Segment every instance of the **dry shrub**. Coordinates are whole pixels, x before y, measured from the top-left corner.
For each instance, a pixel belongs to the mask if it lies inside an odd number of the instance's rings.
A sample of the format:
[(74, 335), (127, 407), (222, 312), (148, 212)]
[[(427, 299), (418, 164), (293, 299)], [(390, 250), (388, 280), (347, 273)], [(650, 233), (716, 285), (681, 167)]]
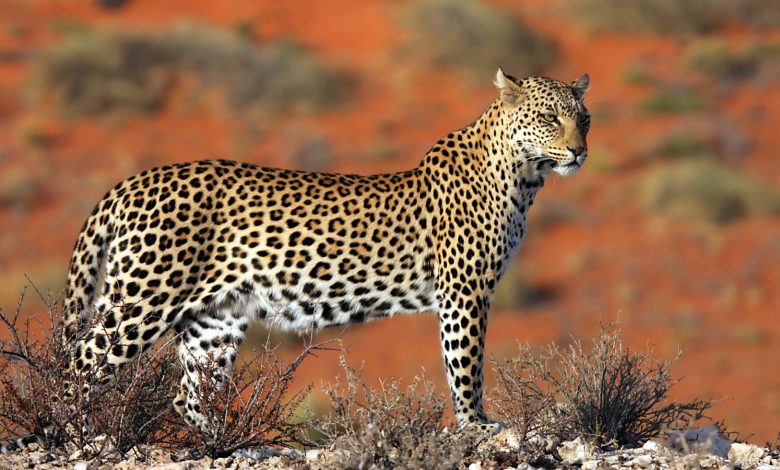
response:
[(476, 0), (426, 0), (410, 5), (409, 20), (416, 33), (415, 48), (428, 52), (438, 63), (462, 68), (476, 77), (484, 78), (495, 72), (497, 65), (518, 76), (532, 75), (539, 72), (554, 60), (555, 54), (552, 44), (515, 18), (511, 14)]
[(441, 422), (446, 405), (443, 397), (436, 393), (433, 384), (425, 379), (424, 375), (417, 375), (404, 391), (399, 381), (381, 382), (378, 391), (367, 386), (360, 372), (349, 367), (342, 350), (341, 363), (345, 373), (345, 383), (338, 377), (335, 384), (324, 389), (330, 400), (332, 412), (321, 419), (318, 425), (335, 451), (331, 460), (323, 465), (335, 468), (370, 468), (441, 469), (459, 468), (462, 461), (476, 450), (477, 436), (470, 432), (453, 432)]
[(326, 350), (328, 342), (314, 344), (306, 343), (301, 353), (290, 364), (285, 364), (268, 343), (255, 352), (254, 356), (229, 376), (219, 375), (207, 364), (200, 366), (201, 383), (198, 390), (201, 412), (211, 425), (207, 432), (192, 426), (185, 426), (187, 433), (177, 444), (178, 448), (194, 447), (199, 453), (215, 458), (227, 456), (240, 449), (259, 448), (271, 446), (291, 447), (308, 445), (307, 434), (314, 422), (311, 414), (299, 412), (301, 406), (311, 390), (311, 386), (291, 394), (289, 390), (296, 371), (304, 359), (318, 351)]
[(88, 32), (72, 36), (43, 52), (38, 58), (33, 82), (39, 96), (54, 96), (63, 114), (70, 118), (118, 110), (151, 111), (163, 105), (173, 84), (186, 75), (194, 75), (202, 86), (219, 87), (230, 106), (240, 109), (255, 107), (271, 111), (295, 109), (315, 111), (334, 103), (342, 97), (344, 90), (343, 76), (321, 66), (310, 54), (289, 41), (280, 41), (258, 45), (237, 34), (203, 27), (190, 26), (157, 32), (129, 31)]
[(597, 29), (610, 29), (631, 32), (641, 31), (653, 33), (691, 34), (706, 33), (732, 25), (741, 25), (757, 28), (773, 28), (780, 25), (780, 3), (766, 0), (653, 0), (581, 0), (573, 10), (579, 19)]
[(494, 362), (498, 379), (494, 407), (499, 417), (526, 439), (536, 436), (554, 437), (561, 441), (583, 437), (597, 445), (635, 446), (670, 429), (679, 429), (701, 418), (710, 405), (708, 401), (696, 400), (686, 403), (670, 402), (667, 397), (670, 388), (678, 381), (672, 379), (669, 369), (674, 360), (660, 361), (652, 357), (652, 352), (632, 352), (625, 347), (618, 331), (610, 333), (602, 329), (589, 352), (578, 341), (563, 351), (554, 344), (537, 356), (526, 346), (521, 346), (519, 356), (502, 362)]
[(780, 193), (770, 186), (754, 180), (738, 171), (724, 167), (708, 158), (677, 162), (657, 169), (644, 176), (639, 187), (640, 202), (647, 210), (663, 213), (686, 220), (692, 220), (718, 224), (724, 224), (746, 216), (768, 216), (780, 214)]
[(61, 396), (65, 389), (65, 383), (74, 378), (64, 375), (70, 359), (70, 351), (61, 342), (62, 322), (52, 295), (46, 301), (48, 316), (43, 322), (29, 319), (19, 323), (23, 294), (15, 313), (9, 316), (0, 311), (0, 321), (5, 339), (0, 342), (0, 427), (5, 439), (15, 439), (23, 435), (26, 442), (37, 441), (47, 447), (63, 448), (69, 452), (80, 451), (82, 456), (100, 461), (117, 459), (131, 448), (145, 444), (164, 442), (173, 437), (171, 431), (164, 425), (180, 374), (172, 347), (168, 343), (144, 354), (135, 362), (120, 369), (110, 383), (101, 385), (95, 373), (84, 373), (75, 382), (78, 388), (88, 385), (92, 390), (88, 398), (79, 394), (72, 400), (62, 401)]
[[(14, 314), (8, 317), (0, 310), (0, 324), (3, 328), (0, 345), (0, 433), (8, 441), (7, 450), (18, 448), (16, 440), (21, 437), (24, 444), (35, 442), (53, 450), (100, 462), (120, 460), (130, 449), (144, 450), (151, 445), (171, 450), (200, 453), (215, 457), (226, 456), (239, 449), (254, 447), (303, 445), (307, 442), (303, 436), (311, 428), (311, 417), (298, 417), (297, 412), (309, 389), (290, 394), (289, 389), (295, 372), (303, 360), (316, 351), (323, 350), (325, 343), (306, 345), (302, 353), (287, 366), (267, 345), (229, 377), (222, 376), (222, 386), (215, 387), (217, 376), (204, 366), (199, 396), (202, 411), (212, 427), (208, 433), (188, 425), (174, 412), (172, 404), (183, 372), (179, 365), (172, 338), (142, 354), (137, 360), (117, 368), (110, 383), (100, 383), (94, 368), (75, 377), (64, 374), (72, 353), (61, 341), (63, 323), (52, 296), (46, 301), (48, 316), (43, 322), (30, 319), (19, 322), (23, 296)], [(77, 393), (69, 400), (61, 400), (67, 382), (74, 382), (77, 390), (89, 385), (90, 394)]]

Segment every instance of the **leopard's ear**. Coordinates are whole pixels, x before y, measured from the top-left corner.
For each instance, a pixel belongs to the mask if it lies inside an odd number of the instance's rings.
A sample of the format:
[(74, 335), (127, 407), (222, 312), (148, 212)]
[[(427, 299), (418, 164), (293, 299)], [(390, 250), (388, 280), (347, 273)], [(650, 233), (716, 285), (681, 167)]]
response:
[(503, 103), (509, 106), (519, 106), (525, 98), (525, 93), (521, 86), (517, 83), (513, 77), (506, 75), (499, 66), (494, 82), (495, 86), (500, 89), (500, 96)]
[(590, 79), (587, 73), (578, 79), (573, 81), (570, 85), (578, 101), (582, 101), (583, 98), (589, 87)]

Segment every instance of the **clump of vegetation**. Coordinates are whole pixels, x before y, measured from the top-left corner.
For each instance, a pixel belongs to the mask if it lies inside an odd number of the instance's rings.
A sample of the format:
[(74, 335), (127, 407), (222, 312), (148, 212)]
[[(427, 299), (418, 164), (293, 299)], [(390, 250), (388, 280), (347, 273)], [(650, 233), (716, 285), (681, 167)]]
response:
[(344, 85), (342, 76), (322, 66), (300, 47), (288, 47), (286, 41), (256, 45), (246, 37), (225, 31), (193, 26), (158, 32), (104, 31), (71, 35), (38, 56), (34, 82), (38, 97), (53, 96), (65, 116), (74, 117), (102, 113), (114, 110), (151, 111), (163, 105), (170, 91), (177, 81), (186, 76), (194, 76), (202, 86), (219, 88), (230, 105), (237, 108), (256, 107), (273, 111), (292, 109), (316, 110), (335, 103), (343, 96)]
[(200, 366), (200, 384), (197, 398), (201, 406), (200, 410), (210, 424), (208, 432), (186, 425), (187, 436), (176, 444), (177, 449), (193, 447), (203, 454), (214, 458), (225, 457), (240, 449), (253, 449), (274, 446), (288, 447), (309, 444), (306, 435), (313, 425), (313, 416), (309, 414), (300, 415), (299, 409), (311, 390), (311, 386), (290, 395), (289, 389), (297, 369), (306, 357), (317, 351), (325, 349), (325, 343), (307, 344), (297, 358), (286, 365), (267, 342), (252, 358), (230, 375), (226, 377), (208, 364)]
[(772, 64), (777, 64), (780, 59), (780, 46), (771, 44), (754, 44), (739, 50), (733, 49), (725, 40), (718, 38), (707, 38), (693, 43), (686, 53), (685, 60), (689, 67), (713, 80), (720, 81), (735, 81), (745, 79), (754, 76), (765, 66)]
[[(0, 311), (3, 336), (10, 339), (0, 341), (0, 428), (5, 439), (27, 436), (26, 442), (37, 442), (47, 447), (63, 448), (71, 452), (75, 449), (85, 457), (98, 461), (115, 460), (137, 445), (166, 442), (173, 438), (173, 431), (164, 425), (180, 374), (172, 347), (166, 343), (153, 352), (144, 353), (137, 361), (119, 370), (109, 385), (101, 384), (96, 372), (86, 373), (77, 378), (65, 376), (65, 371), (72, 353), (61, 342), (62, 324), (59, 312), (52, 297), (47, 298), (48, 326), (28, 319), (22, 324), (19, 320), (24, 293), (15, 312), (11, 317)], [(73, 380), (78, 391), (86, 385), (92, 390), (88, 397), (81, 394), (67, 401), (61, 399), (67, 383)], [(52, 333), (40, 340), (41, 332)]]
[[(528, 282), (524, 277), (522, 270), (515, 266), (509, 266), (495, 292), (491, 305), (494, 309), (505, 310), (515, 310), (535, 306), (550, 301), (558, 294), (552, 286), (534, 285)], [(545, 227), (566, 221), (573, 215), (561, 206), (553, 204), (551, 209), (548, 209), (536, 216), (538, 224)]]
[(398, 381), (383, 382), (377, 391), (367, 385), (358, 371), (349, 367), (342, 351), (341, 362), (346, 375), (345, 383), (338, 379), (335, 384), (326, 390), (333, 411), (321, 418), (319, 426), (331, 448), (336, 449), (338, 461), (333, 463), (334, 468), (370, 468), (447, 469), (458, 468), (461, 462), (476, 449), (476, 436), (469, 432), (457, 433), (444, 426), (442, 419), (446, 405), (444, 399), (436, 393), (433, 385), (422, 376), (415, 377), (405, 391)]
[(669, 86), (660, 89), (640, 103), (639, 108), (640, 112), (649, 114), (666, 113), (682, 113), (698, 111), (708, 108), (708, 101), (703, 97), (693, 88), (681, 86)]
[(13, 210), (22, 213), (32, 206), (46, 200), (49, 196), (47, 192), (46, 180), (27, 171), (13, 169), (9, 169), (0, 174), (0, 208)]
[[(208, 433), (188, 425), (173, 411), (172, 402), (179, 388), (179, 380), (183, 372), (179, 365), (172, 338), (144, 353), (137, 360), (116, 369), (107, 384), (93, 368), (76, 376), (65, 373), (73, 352), (61, 340), (63, 323), (52, 296), (47, 301), (48, 321), (45, 325), (29, 319), (23, 323), (19, 321), (23, 296), (16, 311), (11, 317), (0, 311), (2, 337), (10, 338), (0, 342), (0, 432), (12, 449), (21, 436), (25, 444), (35, 442), (55, 452), (63, 452), (100, 463), (121, 460), (130, 449), (139, 450), (151, 445), (177, 451), (195, 452), (213, 457), (225, 456), (240, 448), (303, 445), (309, 443), (304, 434), (311, 428), (312, 417), (298, 415), (299, 406), (308, 394), (308, 389), (291, 394), (289, 389), (298, 366), (313, 352), (324, 349), (324, 343), (306, 345), (302, 353), (289, 364), (284, 364), (268, 345), (229, 377), (215, 376), (205, 366), (201, 372), (201, 385), (197, 392), (202, 412), (211, 424)], [(74, 383), (76, 391), (74, 398), (62, 399), (68, 383)], [(79, 393), (86, 385), (90, 390), (89, 394)]]
[(734, 170), (728, 169), (709, 159), (697, 159), (676, 163), (660, 168), (646, 175), (640, 185), (640, 201), (645, 208), (654, 212), (659, 212), (688, 220), (695, 220), (718, 224), (724, 224), (745, 216), (767, 216), (780, 214), (780, 194), (772, 188)]
[(622, 80), (626, 83), (632, 85), (641, 85), (650, 83), (653, 79), (651, 73), (645, 65), (638, 63), (631, 63), (622, 71)]
[(624, 346), (618, 330), (611, 333), (602, 329), (589, 352), (578, 340), (564, 350), (553, 344), (545, 352), (535, 355), (528, 346), (522, 346), (517, 357), (495, 364), (498, 380), (496, 391), (498, 397), (494, 402), (498, 417), (527, 437), (536, 436), (554, 437), (561, 441), (582, 437), (597, 445), (635, 446), (670, 429), (679, 429), (703, 417), (710, 405), (708, 401), (697, 400), (687, 403), (669, 402), (668, 391), (677, 381), (672, 379), (669, 370), (672, 360), (660, 361), (652, 357), (651, 352), (632, 352)]
[(661, 34), (697, 34), (710, 32), (731, 25), (742, 25), (754, 28), (772, 28), (780, 25), (780, 3), (761, 0), (634, 0), (630, 1), (612, 0), (581, 0), (576, 11), (577, 16), (596, 29), (608, 29), (633, 32), (638, 31)]
[(713, 153), (713, 144), (706, 139), (688, 132), (682, 133), (673, 133), (666, 136), (660, 141), (656, 150), (658, 154), (671, 157), (684, 158), (696, 156), (704, 156)]
[(411, 25), (417, 33), (415, 49), (427, 51), (437, 63), (462, 68), (476, 77), (483, 77), (499, 65), (509, 72), (518, 76), (531, 75), (540, 71), (552, 62), (555, 56), (552, 44), (508, 13), (475, 0), (427, 0), (411, 5), (409, 15)]

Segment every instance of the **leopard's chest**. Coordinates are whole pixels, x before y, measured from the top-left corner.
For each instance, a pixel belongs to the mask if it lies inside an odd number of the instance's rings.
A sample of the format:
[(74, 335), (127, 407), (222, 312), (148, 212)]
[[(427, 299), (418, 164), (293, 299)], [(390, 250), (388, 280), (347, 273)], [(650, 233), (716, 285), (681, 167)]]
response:
[(527, 182), (523, 181), (517, 184), (516, 191), (509, 195), (509, 202), (503, 211), (497, 211), (498, 223), (502, 226), (497, 239), (492, 241), (493, 248), (493, 260), (497, 277), (501, 278), (519, 249), (528, 231), (528, 213), (535, 200), (536, 193), (543, 183), (535, 181)]

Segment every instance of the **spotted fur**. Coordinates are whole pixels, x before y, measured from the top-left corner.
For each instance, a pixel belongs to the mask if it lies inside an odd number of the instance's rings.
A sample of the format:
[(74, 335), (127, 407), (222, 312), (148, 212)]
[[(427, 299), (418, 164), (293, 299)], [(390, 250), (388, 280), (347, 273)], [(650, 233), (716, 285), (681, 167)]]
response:
[(83, 227), (74, 250), (67, 283), (65, 341), (74, 344), (73, 373), (93, 368), (107, 369), (132, 360), (170, 330), (177, 332), (179, 355), (186, 369), (174, 407), (190, 423), (207, 427), (194, 392), (199, 382), (198, 362), (212, 364), (228, 374), (248, 325), (255, 321), (299, 331), (427, 311), (436, 312), (440, 321), (440, 337), (455, 413), (460, 425), (489, 423), (482, 406), (484, 342), (491, 296), (525, 234), (527, 213), (550, 170), (566, 175), (576, 172), (585, 160), (589, 115), (583, 103), (588, 75), (568, 85), (548, 78), (515, 79), (499, 70), (495, 82), (501, 94), (476, 122), (437, 141), (416, 169), (399, 173), (368, 176), (314, 173), (266, 168), (224, 160), (183, 163), (145, 171), (118, 184), (99, 202)]

